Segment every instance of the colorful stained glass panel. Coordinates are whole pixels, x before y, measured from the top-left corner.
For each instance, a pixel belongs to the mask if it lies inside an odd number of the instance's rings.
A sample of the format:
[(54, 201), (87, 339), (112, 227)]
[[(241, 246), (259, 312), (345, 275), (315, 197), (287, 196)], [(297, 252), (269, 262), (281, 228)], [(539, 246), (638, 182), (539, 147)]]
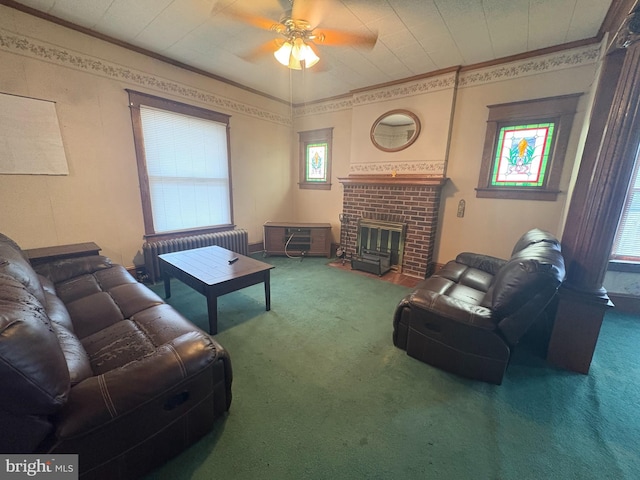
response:
[(544, 185), (547, 171), (554, 130), (554, 123), (541, 123), (528, 125), (506, 126), (500, 129), (491, 179), (491, 186), (501, 187), (539, 187)]
[(306, 182), (327, 182), (327, 161), (328, 143), (311, 143), (306, 145)]

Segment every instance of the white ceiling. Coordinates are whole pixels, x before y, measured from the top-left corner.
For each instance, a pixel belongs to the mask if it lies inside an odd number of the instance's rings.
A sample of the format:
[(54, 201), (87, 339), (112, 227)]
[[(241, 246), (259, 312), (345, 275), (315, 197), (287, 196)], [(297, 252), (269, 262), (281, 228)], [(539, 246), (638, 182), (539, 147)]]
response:
[(326, 9), (319, 27), (356, 32), (377, 32), (379, 38), (373, 49), (366, 51), (350, 46), (318, 46), (320, 62), (305, 72), (291, 71), (276, 62), (271, 54), (252, 62), (240, 58), (255, 48), (276, 37), (276, 33), (245, 24), (223, 13), (229, 7), (278, 21), (289, 2), (285, 0), (20, 0), (16, 2), (84, 27), (285, 100), (300, 103), (341, 95), (353, 90), (410, 77), (457, 65), (465, 66), (566, 43), (596, 37), (611, 4), (611, 0), (314, 0)]

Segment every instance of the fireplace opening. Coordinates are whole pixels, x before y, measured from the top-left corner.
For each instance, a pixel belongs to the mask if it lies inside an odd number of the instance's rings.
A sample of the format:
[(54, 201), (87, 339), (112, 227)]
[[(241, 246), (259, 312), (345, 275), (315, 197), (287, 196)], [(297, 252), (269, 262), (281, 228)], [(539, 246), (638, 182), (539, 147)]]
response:
[(363, 217), (358, 220), (357, 233), (356, 252), (351, 261), (352, 268), (376, 274), (380, 276), (392, 269), (401, 273), (407, 225), (400, 216), (386, 216), (392, 218), (387, 218), (383, 215), (376, 215), (376, 218)]

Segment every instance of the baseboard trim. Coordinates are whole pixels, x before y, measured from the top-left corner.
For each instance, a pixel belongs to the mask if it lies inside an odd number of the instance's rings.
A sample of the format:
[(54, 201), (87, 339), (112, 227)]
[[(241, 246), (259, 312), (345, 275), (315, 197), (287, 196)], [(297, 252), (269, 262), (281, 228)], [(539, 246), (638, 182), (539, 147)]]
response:
[(631, 295), (622, 294), (607, 292), (610, 299), (614, 304), (614, 308), (619, 311), (627, 313), (636, 314), (640, 314), (640, 297)]
[(249, 254), (257, 253), (265, 251), (263, 242), (259, 242), (257, 243), (250, 243), (248, 246), (248, 250)]

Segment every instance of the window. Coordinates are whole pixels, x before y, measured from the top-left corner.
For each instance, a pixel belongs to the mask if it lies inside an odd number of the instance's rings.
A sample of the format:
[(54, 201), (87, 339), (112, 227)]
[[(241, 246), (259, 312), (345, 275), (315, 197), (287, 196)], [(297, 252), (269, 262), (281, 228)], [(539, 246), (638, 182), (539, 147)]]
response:
[(490, 184), (495, 187), (504, 186), (524, 187), (529, 186), (542, 186), (546, 177), (546, 172), (548, 164), (550, 147), (553, 140), (554, 122), (541, 124), (509, 126), (500, 128)]
[(540, 200), (556, 200), (559, 189), (560, 178), (572, 123), (580, 94), (571, 95), (489, 106), (489, 115), (481, 168), (476, 196), (482, 198), (494, 198)]
[(164, 234), (170, 232), (198, 229), (205, 230), (217, 227), (229, 227), (232, 223), (231, 184), (228, 134), (229, 116), (208, 110), (128, 90), (132, 117), (146, 235)]
[(640, 163), (637, 159), (634, 170), (618, 227), (613, 247), (612, 258), (616, 260), (640, 262)]
[(310, 131), (299, 132), (300, 154), (300, 178), (299, 187), (309, 189), (331, 189), (331, 157), (332, 135), (333, 128), (328, 128)]

